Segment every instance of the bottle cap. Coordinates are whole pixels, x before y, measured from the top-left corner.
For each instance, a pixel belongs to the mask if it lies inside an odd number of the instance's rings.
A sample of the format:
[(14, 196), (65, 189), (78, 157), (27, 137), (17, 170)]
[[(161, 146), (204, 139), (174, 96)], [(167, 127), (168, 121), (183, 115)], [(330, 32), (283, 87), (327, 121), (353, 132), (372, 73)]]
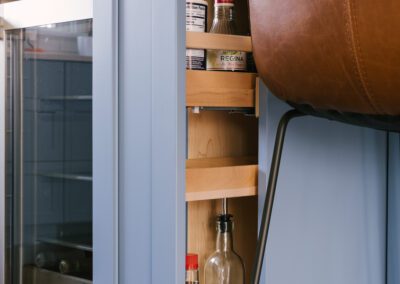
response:
[(233, 231), (233, 216), (229, 214), (222, 214), (217, 216), (217, 231), (222, 233), (231, 232)]
[(198, 268), (198, 256), (199, 255), (190, 253), (186, 255), (186, 270), (197, 270)]

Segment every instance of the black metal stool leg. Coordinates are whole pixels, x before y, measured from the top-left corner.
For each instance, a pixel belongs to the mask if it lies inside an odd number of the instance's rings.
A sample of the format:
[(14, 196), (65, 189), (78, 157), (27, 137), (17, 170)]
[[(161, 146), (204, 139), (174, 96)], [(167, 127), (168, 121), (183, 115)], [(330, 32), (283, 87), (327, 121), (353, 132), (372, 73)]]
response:
[(254, 264), (252, 273), (251, 278), (251, 284), (259, 284), (262, 268), (263, 261), (265, 250), (268, 234), (275, 194), (282, 152), (286, 131), (287, 126), (290, 120), (296, 117), (304, 116), (304, 114), (296, 110), (291, 110), (284, 114), (280, 121), (277, 131), (269, 178), (268, 186), (263, 211), (262, 219), (256, 253), (256, 259)]

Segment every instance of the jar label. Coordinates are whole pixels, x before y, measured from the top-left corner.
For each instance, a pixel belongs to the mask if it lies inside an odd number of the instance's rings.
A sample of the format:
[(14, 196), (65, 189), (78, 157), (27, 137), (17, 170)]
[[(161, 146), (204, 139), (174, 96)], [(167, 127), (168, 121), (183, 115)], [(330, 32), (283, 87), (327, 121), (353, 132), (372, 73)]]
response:
[(199, 49), (187, 49), (186, 52), (186, 69), (193, 70), (204, 70), (206, 69), (205, 50)]
[[(199, 3), (201, 1), (193, 1), (191, 2), (186, 2), (186, 31), (199, 32), (206, 32), (207, 22), (207, 2)], [(186, 68), (193, 70), (205, 70), (206, 68), (205, 50), (193, 49), (186, 49)]]
[(246, 52), (237, 51), (209, 50), (207, 52), (207, 70), (216, 71), (220, 70), (229, 71), (245, 71), (247, 67), (247, 59)]
[(203, 4), (195, 3), (186, 3), (186, 31), (202, 32), (206, 32), (207, 12), (207, 6)]

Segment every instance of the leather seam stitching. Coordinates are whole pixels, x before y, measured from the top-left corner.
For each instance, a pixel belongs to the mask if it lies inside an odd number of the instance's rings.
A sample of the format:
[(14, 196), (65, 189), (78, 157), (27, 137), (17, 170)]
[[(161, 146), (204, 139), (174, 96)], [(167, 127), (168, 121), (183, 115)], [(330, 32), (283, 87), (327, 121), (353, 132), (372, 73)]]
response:
[(358, 21), (356, 15), (356, 6), (353, 0), (347, 0), (347, 9), (349, 18), (348, 29), (349, 33), (350, 45), (353, 55), (353, 66), (360, 83), (363, 91), (362, 94), (367, 100), (368, 104), (377, 112), (382, 113), (381, 109), (378, 105), (373, 94), (370, 89), (370, 85), (368, 79), (364, 66), (361, 48), (358, 38), (359, 37), (358, 30)]

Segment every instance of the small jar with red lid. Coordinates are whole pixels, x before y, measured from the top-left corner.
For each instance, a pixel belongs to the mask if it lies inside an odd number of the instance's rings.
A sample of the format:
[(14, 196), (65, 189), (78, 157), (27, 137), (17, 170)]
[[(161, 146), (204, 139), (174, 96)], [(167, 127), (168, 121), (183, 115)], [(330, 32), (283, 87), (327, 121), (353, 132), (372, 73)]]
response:
[(186, 255), (186, 277), (185, 284), (200, 284), (199, 279), (198, 260), (198, 256), (199, 255), (190, 253)]

